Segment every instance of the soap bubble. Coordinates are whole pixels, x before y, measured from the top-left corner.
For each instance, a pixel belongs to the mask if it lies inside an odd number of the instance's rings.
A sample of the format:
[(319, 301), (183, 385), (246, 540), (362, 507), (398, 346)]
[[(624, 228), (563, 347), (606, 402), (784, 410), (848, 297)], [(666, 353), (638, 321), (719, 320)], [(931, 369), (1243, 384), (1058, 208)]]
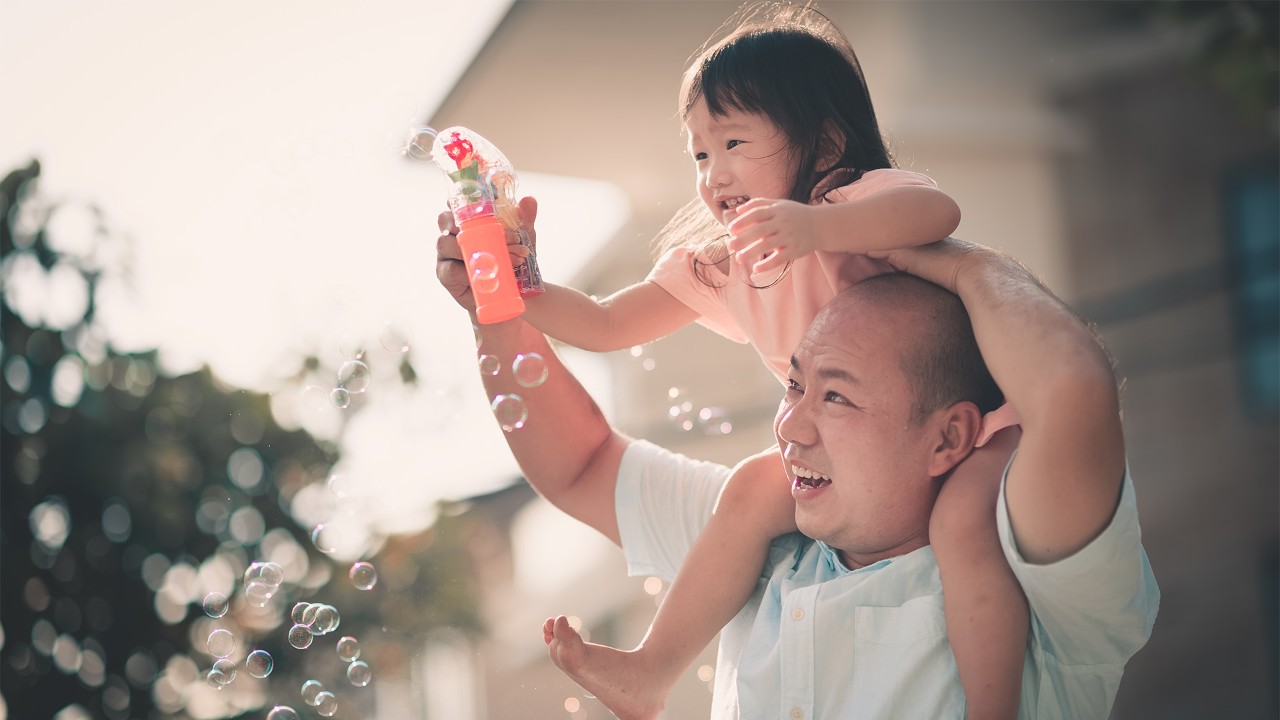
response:
[(481, 251), (471, 254), (470, 261), (471, 275), (473, 280), (477, 278), (484, 279), (489, 279), (496, 278), (499, 270), (497, 261), (491, 253)]
[(372, 564), (365, 562), (356, 562), (351, 567), (349, 573), (349, 577), (353, 585), (360, 590), (370, 590), (377, 584), (377, 575), (376, 570)]
[(383, 348), (391, 352), (401, 354), (409, 353), (410, 345), (408, 340), (403, 333), (389, 323), (384, 325), (379, 337), (379, 341)]
[(328, 691), (322, 691), (317, 696), (315, 705), (316, 711), (319, 715), (326, 717), (331, 717), (336, 713), (337, 707), (337, 700), (335, 695)]
[(296, 624), (288, 631), (288, 641), (295, 649), (306, 649), (313, 643), (313, 636), (309, 628), (303, 625)]
[(221, 658), (225, 658), (233, 653), (235, 646), (235, 636), (228, 630), (223, 628), (219, 628), (212, 631), (208, 637), (207, 644), (209, 652), (216, 657)]
[(219, 592), (210, 592), (206, 596), (203, 602), (203, 608), (205, 613), (212, 618), (219, 618), (225, 615), (229, 608), (229, 602), (227, 596)]
[(323, 553), (331, 555), (337, 551), (339, 543), (339, 533), (333, 526), (321, 523), (315, 526), (311, 533), (311, 539), (316, 548)]
[(351, 360), (342, 364), (337, 373), (337, 386), (353, 394), (357, 394), (365, 392), (370, 384), (371, 374), (369, 367), (364, 362), (357, 360)]
[(296, 624), (306, 624), (303, 619), (306, 611), (311, 607), (311, 603), (304, 602), (297, 602), (290, 613), (290, 619)]
[(402, 148), (401, 153), (415, 160), (431, 161), (431, 150), (438, 132), (432, 128), (426, 126), (412, 129), (404, 147)]
[(340, 615), (334, 606), (321, 604), (316, 609), (314, 620), (309, 629), (312, 634), (319, 635), (325, 634), (334, 630), (340, 625)]
[(333, 389), (330, 393), (330, 402), (332, 406), (338, 409), (345, 409), (351, 405), (351, 393), (344, 388), (339, 387)]
[(271, 586), (260, 580), (255, 580), (248, 583), (244, 589), (244, 593), (247, 600), (256, 607), (264, 607), (274, 594), (277, 587)]
[(299, 404), (303, 411), (312, 414), (317, 414), (325, 411), (330, 407), (329, 392), (317, 385), (307, 385), (300, 391)]
[(355, 637), (345, 636), (337, 640), (336, 651), (339, 657), (345, 662), (351, 662), (358, 659), (361, 653), (358, 641)]
[(244, 581), (248, 583), (258, 579), (269, 586), (278, 587), (284, 581), (284, 570), (278, 563), (269, 562), (254, 562), (245, 570)]
[(478, 361), (480, 372), (485, 375), (496, 376), (499, 372), (501, 368), (501, 362), (497, 356), (485, 354), (479, 356)]
[(490, 276), (486, 276), (481, 270), (474, 271), (470, 279), (470, 284), (473, 291), (478, 294), (491, 294), (496, 292), (499, 288), (500, 282), (496, 275)]
[(338, 474), (332, 474), (327, 481), (327, 487), (334, 496), (340, 498), (346, 498), (350, 493), (352, 484), (346, 476)]
[(347, 669), (347, 676), (349, 681), (354, 685), (358, 687), (364, 687), (368, 685), (372, 678), (371, 668), (363, 661), (356, 660), (349, 665)]
[(214, 686), (220, 688), (229, 684), (234, 681), (236, 674), (236, 670), (234, 662), (226, 659), (220, 659), (214, 663), (208, 675), (208, 679)]
[(253, 677), (261, 679), (267, 677), (272, 672), (273, 666), (273, 660), (270, 654), (263, 650), (259, 649), (250, 653), (246, 659), (245, 663), (249, 673)]
[(502, 429), (507, 433), (524, 427), (528, 414), (522, 398), (515, 394), (500, 394), (493, 399), (491, 408)]
[(517, 354), (512, 365), (512, 371), (517, 383), (526, 388), (532, 388), (540, 385), (547, 379), (548, 371), (544, 358), (538, 353)]
[(300, 720), (300, 716), (293, 708), (286, 706), (282, 706), (276, 705), (272, 709), (267, 715), (266, 720)]
[(308, 705), (313, 706), (316, 704), (316, 699), (320, 693), (324, 691), (323, 685), (318, 680), (310, 679), (303, 683), (301, 690), (301, 697)]

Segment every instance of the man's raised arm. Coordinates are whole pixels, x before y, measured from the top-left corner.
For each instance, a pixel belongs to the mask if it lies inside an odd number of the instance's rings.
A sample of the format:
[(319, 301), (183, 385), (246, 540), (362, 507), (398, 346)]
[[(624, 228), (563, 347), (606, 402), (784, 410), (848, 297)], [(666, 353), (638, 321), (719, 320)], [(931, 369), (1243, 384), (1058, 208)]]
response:
[[(591, 397), (562, 364), (542, 333), (518, 318), (497, 324), (476, 325), (485, 353), (502, 358), (506, 364), (518, 354), (539, 353), (545, 360), (548, 373), (545, 383), (533, 388), (520, 387), (508, 372), (482, 376), (488, 397), (513, 393), (521, 396), (528, 412), (528, 421), (522, 428), (504, 435), (530, 486), (558, 508), (619, 543), (619, 534), (614, 502), (614, 491), (618, 468), (627, 440), (614, 432)], [(437, 278), (460, 305), (471, 313), (473, 325), (475, 306), (458, 245), (452, 214), (445, 212), (438, 218), (442, 233), (437, 242)], [(531, 225), (536, 206), (529, 197), (520, 204)]]
[(1021, 441), (1006, 481), (1005, 494), (1017, 549), (1029, 563), (1050, 563), (1076, 553), (1106, 528), (1119, 502), (1125, 463), (1118, 394), (1110, 359), (1088, 327), (1014, 259), (995, 250), (950, 238), (924, 247), (889, 253), (887, 258), (894, 266), (957, 292), (968, 311), (983, 359), (1023, 423)]

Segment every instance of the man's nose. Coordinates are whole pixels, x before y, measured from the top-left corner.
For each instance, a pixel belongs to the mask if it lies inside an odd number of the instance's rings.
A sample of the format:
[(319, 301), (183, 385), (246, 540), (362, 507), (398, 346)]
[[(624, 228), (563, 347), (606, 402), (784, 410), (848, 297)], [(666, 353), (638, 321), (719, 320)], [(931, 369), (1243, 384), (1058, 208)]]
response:
[(778, 439), (786, 443), (804, 446), (815, 444), (816, 434), (808, 406), (802, 398), (799, 402), (788, 403), (784, 400), (780, 407), (776, 427), (776, 432)]

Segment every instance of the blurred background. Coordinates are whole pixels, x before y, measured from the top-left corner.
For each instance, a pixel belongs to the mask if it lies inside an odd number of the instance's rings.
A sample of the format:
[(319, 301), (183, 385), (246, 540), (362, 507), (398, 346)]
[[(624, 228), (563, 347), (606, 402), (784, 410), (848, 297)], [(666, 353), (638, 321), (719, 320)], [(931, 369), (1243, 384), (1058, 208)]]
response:
[[(400, 152), (412, 127), (466, 125), (502, 148), (539, 204), (539, 256), (544, 278), (603, 295), (646, 276), (655, 232), (694, 192), (674, 99), (688, 59), (737, 7), (736, 2), (491, 0), (368, 3), (52, 3), (0, 3), (0, 95), (0, 283), (0, 718), (266, 718), (277, 704), (310, 718), (605, 718), (611, 715), (548, 663), (539, 630), (544, 617), (564, 612), (593, 640), (629, 646), (639, 640), (666, 588), (656, 578), (625, 578), (620, 552), (539, 500), (518, 475), (479, 381), (470, 324), (433, 280), (435, 221), (448, 189), (439, 171)], [(1113, 718), (1274, 718), (1280, 710), (1280, 495), (1280, 121), (1276, 2), (822, 2), (820, 6), (853, 40), (899, 166), (932, 175), (964, 211), (957, 236), (1009, 250), (1099, 329), (1123, 379), (1127, 440), (1147, 548), (1164, 597), (1151, 642), (1129, 663)], [(602, 355), (560, 349), (619, 429), (694, 456), (731, 463), (766, 446), (779, 389), (751, 351), (695, 326), (648, 346)], [(676, 687), (666, 718), (706, 717), (714, 655), (708, 650)], [(515, 358), (489, 358), (505, 373)]]

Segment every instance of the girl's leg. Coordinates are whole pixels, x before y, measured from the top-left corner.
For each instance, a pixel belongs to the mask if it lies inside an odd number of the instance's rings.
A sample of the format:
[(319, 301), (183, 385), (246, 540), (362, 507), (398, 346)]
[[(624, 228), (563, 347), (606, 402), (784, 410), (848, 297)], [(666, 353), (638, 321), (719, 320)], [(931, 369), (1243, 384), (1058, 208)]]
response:
[(976, 450), (958, 466), (944, 483), (930, 519), (930, 537), (943, 585), (946, 625), (966, 698), (968, 720), (1017, 717), (1030, 616), (1026, 599), (1004, 556), (998, 538), (995, 514), (1001, 476), (1020, 433), (1016, 426), (999, 431), (986, 446)]
[(553, 662), (621, 719), (654, 718), (661, 712), (673, 684), (699, 653), (744, 604), (756, 587), (772, 538), (795, 530), (794, 505), (777, 447), (747, 459), (736, 467), (719, 499), (713, 515), (696, 540), (669, 589), (643, 641), (631, 652), (584, 642), (563, 617), (546, 620), (544, 635)]

